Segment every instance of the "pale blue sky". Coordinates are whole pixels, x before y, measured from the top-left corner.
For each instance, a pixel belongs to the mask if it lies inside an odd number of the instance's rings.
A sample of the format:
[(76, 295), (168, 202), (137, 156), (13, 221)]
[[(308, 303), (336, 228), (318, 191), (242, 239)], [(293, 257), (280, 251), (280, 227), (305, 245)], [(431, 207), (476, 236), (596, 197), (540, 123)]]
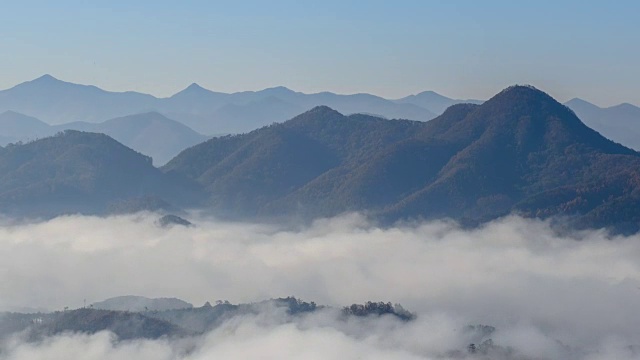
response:
[(8, 1), (0, 6), (0, 88), (4, 89), (47, 73), (67, 81), (96, 85), (112, 91), (136, 90), (166, 97), (194, 82), (216, 91), (254, 90), (281, 85), (303, 92), (330, 91), (341, 93), (367, 92), (393, 98), (428, 90), (459, 98), (486, 98), (513, 83), (531, 83), (564, 101), (579, 96), (600, 105), (610, 105), (622, 102), (640, 103), (640, 1), (539, 0), (535, 1), (411, 0), (235, 1)]

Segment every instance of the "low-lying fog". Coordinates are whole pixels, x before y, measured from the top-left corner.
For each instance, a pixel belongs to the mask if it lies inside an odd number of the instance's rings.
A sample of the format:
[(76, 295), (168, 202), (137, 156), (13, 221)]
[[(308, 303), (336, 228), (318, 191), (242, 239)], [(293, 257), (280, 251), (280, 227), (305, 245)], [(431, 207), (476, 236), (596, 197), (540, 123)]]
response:
[(474, 230), (464, 230), (449, 222), (434, 222), (379, 228), (358, 214), (317, 221), (311, 226), (294, 230), (270, 225), (224, 222), (190, 216), (197, 226), (162, 228), (155, 224), (156, 214), (104, 218), (76, 216), (58, 218), (44, 222), (17, 225), (6, 218), (0, 228), (0, 310), (27, 307), (54, 310), (77, 307), (118, 295), (141, 295), (151, 297), (177, 297), (199, 306), (207, 301), (228, 300), (235, 304), (291, 295), (308, 301), (337, 306), (370, 301), (391, 301), (417, 313), (417, 321), (402, 325), (384, 319), (337, 325), (317, 314), (288, 324), (245, 316), (199, 339), (191, 339), (193, 352), (184, 353), (185, 343), (166, 340), (152, 341), (114, 342), (109, 334), (59, 336), (34, 345), (14, 339), (0, 348), (0, 359), (202, 359), (206, 358), (403, 359), (442, 358), (450, 349), (464, 349), (467, 341), (460, 330), (471, 324), (495, 325), (494, 343), (514, 349), (513, 358), (588, 359), (630, 359), (639, 357), (640, 311), (640, 236), (610, 237), (603, 231), (584, 232), (565, 237), (555, 234), (547, 222), (508, 217)]

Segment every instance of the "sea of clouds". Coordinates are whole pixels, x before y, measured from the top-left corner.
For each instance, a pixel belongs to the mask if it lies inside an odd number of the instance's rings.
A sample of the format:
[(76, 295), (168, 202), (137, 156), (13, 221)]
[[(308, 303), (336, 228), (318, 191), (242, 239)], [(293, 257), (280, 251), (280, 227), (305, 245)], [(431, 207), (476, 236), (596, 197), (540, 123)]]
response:
[(408, 324), (392, 319), (364, 319), (342, 322), (324, 312), (285, 321), (273, 315), (240, 317), (201, 337), (190, 339), (170, 339), (117, 342), (110, 333), (61, 335), (32, 344), (15, 337), (0, 344), (0, 359), (250, 359), (439, 359), (453, 357), (453, 350), (464, 350), (474, 337), (465, 331), (466, 325), (483, 324), (497, 327), (491, 339), (510, 353), (504, 359), (640, 359), (640, 236), (614, 237), (603, 231), (587, 231), (560, 235), (546, 222), (509, 216), (469, 231), (447, 221), (403, 224), (382, 228), (356, 213), (317, 221), (310, 225), (297, 227), (220, 221), (192, 215), (196, 227), (157, 227), (155, 214), (107, 217), (69, 216), (41, 222), (17, 223), (5, 218), (0, 227), (0, 309), (9, 310), (24, 307), (53, 309), (74, 308), (115, 296), (179, 297), (198, 306), (207, 301), (224, 300), (241, 303), (291, 295), (324, 305), (339, 306), (371, 300), (399, 303), (419, 316)]

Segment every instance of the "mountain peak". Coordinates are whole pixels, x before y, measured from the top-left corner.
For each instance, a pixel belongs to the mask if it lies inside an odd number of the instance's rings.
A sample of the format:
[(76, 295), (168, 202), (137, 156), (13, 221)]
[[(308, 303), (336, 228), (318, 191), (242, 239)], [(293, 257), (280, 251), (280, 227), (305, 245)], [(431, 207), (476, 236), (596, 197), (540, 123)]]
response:
[(319, 105), (321, 106), (316, 106), (309, 110), (291, 119), (285, 123), (293, 124), (306, 123), (314, 123), (318, 122), (323, 123), (328, 120), (339, 120), (345, 117), (344, 115), (337, 111), (329, 107), (324, 105)]
[(198, 84), (194, 82), (194, 83), (191, 84), (186, 88), (182, 91), (205, 91), (207, 90)]
[(485, 104), (492, 105), (503, 104), (503, 105), (512, 107), (517, 104), (519, 108), (523, 108), (526, 104), (529, 107), (534, 107), (538, 108), (543, 105), (556, 106), (563, 106), (547, 93), (530, 85), (514, 85), (506, 88), (488, 100)]
[(35, 80), (39, 80), (44, 81), (59, 80), (49, 74), (45, 74)]
[(325, 105), (320, 105), (314, 107), (305, 113), (308, 114), (313, 114), (315, 115), (320, 114), (324, 115), (325, 114), (333, 114), (342, 115), (341, 113)]
[(586, 111), (596, 111), (603, 110), (598, 106), (585, 100), (578, 98), (573, 98), (565, 103), (566, 106), (579, 113)]
[(573, 98), (567, 101), (566, 104), (573, 103), (580, 104), (584, 104), (595, 105), (583, 99), (579, 98), (575, 97), (577, 98)]
[(498, 96), (502, 94), (516, 93), (525, 94), (539, 94), (537, 95), (543, 94), (548, 96), (545, 92), (536, 88), (535, 86), (527, 84), (514, 84), (504, 89), (495, 96)]
[(62, 81), (58, 79), (49, 74), (45, 74), (41, 76), (31, 81), (31, 82), (40, 83), (57, 83)]
[(270, 93), (275, 94), (285, 94), (294, 93), (294, 91), (284, 86), (277, 86), (275, 87), (267, 88), (262, 91)]
[(444, 98), (445, 99), (450, 99), (436, 92), (431, 90), (426, 90), (428, 91), (423, 91), (413, 96), (418, 97), (427, 97), (431, 98), (440, 99)]
[(209, 94), (213, 93), (212, 91), (205, 88), (194, 82), (187, 87), (173, 95), (172, 97), (178, 96), (178, 97), (186, 95), (194, 96), (193, 95)]

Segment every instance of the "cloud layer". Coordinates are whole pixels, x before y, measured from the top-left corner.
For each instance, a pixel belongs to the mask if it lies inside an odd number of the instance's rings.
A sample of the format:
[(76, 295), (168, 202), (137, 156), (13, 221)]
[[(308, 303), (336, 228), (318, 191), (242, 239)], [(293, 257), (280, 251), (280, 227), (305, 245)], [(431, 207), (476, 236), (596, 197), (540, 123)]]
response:
[(63, 336), (38, 345), (19, 343), (9, 346), (0, 359), (52, 358), (58, 349), (87, 347), (96, 351), (94, 359), (147, 358), (204, 358), (215, 355), (230, 358), (248, 358), (251, 354), (274, 354), (274, 358), (310, 358), (316, 348), (316, 358), (425, 358), (441, 356), (451, 349), (463, 349), (468, 339), (460, 331), (467, 324), (486, 324), (499, 328), (491, 338), (499, 345), (516, 349), (519, 356), (550, 358), (605, 358), (633, 358), (640, 323), (640, 312), (637, 308), (640, 291), (640, 237), (610, 237), (602, 230), (559, 236), (544, 222), (513, 217), (502, 219), (475, 230), (464, 230), (449, 222), (431, 222), (380, 228), (356, 214), (316, 221), (313, 225), (294, 229), (270, 225), (223, 222), (206, 218), (194, 219), (198, 227), (161, 229), (154, 224), (155, 214), (104, 218), (71, 216), (30, 224), (15, 224), (6, 220), (0, 230), (0, 308), (24, 306), (53, 309), (72, 308), (117, 295), (172, 296), (198, 304), (223, 298), (236, 303), (290, 295), (327, 305), (344, 305), (372, 300), (393, 301), (419, 313), (416, 323), (400, 326), (385, 323), (340, 325), (321, 317), (284, 323), (258, 324), (255, 319), (244, 318), (197, 341), (191, 352), (183, 353), (184, 346), (166, 341), (115, 344), (107, 334)]

